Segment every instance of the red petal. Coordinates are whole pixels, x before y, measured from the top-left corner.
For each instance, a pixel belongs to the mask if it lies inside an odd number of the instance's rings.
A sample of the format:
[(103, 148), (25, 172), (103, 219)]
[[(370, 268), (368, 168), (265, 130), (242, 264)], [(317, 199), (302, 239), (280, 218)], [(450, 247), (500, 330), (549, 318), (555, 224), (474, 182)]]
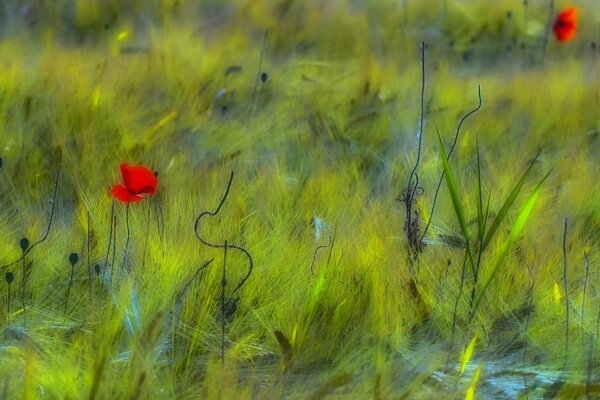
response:
[(121, 169), (125, 186), (130, 193), (137, 194), (143, 193), (148, 194), (155, 194), (158, 182), (152, 170), (142, 166), (128, 166), (125, 164), (121, 164)]
[(112, 192), (113, 196), (119, 200), (127, 203), (131, 203), (138, 202), (144, 200), (144, 197), (138, 194), (133, 194), (129, 192), (125, 186), (119, 184), (113, 187)]

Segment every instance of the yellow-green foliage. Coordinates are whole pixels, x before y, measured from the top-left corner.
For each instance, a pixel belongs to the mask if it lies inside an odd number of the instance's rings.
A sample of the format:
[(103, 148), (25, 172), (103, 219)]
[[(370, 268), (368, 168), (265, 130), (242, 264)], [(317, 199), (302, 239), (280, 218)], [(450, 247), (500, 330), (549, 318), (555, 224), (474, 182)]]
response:
[[(5, 398), (190, 398), (320, 398), (326, 396), (361, 398), (497, 398), (541, 395), (557, 381), (567, 382), (556, 392), (566, 398), (584, 394), (588, 372), (597, 377), (598, 278), (600, 138), (598, 38), (599, 8), (595, 1), (579, 1), (581, 27), (574, 42), (558, 44), (550, 35), (545, 55), (542, 42), (548, 19), (547, 2), (497, 1), (192, 1), (7, 0), (3, 2), (0, 50), (0, 221), (1, 265), (20, 259), (19, 239), (26, 236), (32, 243), (43, 237), (48, 223), (58, 157), (62, 153), (62, 169), (50, 235), (24, 258), (28, 274), (22, 310), (22, 262), (3, 269), (14, 273), (8, 312), (8, 283), (1, 281), (0, 391)], [(494, 216), (536, 153), (542, 149), (522, 192), (482, 257), (477, 293), (496, 271), (472, 319), (470, 298), (473, 279), (469, 265), (460, 291), (464, 249), (460, 248), (461, 230), (444, 181), (423, 252), (413, 259), (407, 251), (404, 205), (398, 201), (415, 160), (419, 126), (421, 72), (419, 43), (427, 42), (423, 148), (418, 177), (424, 192), (415, 202), (424, 228), (442, 169), (436, 126), (448, 151), (459, 119), (477, 104), (477, 84), (481, 85), (484, 107), (465, 122), (450, 163), (472, 233), (477, 228), (477, 141), (480, 148), (484, 202), (491, 191), (490, 214)], [(255, 269), (241, 291), (237, 309), (225, 329), (225, 368), (221, 367), (221, 279), (224, 251), (203, 246), (194, 234), (194, 221), (201, 211), (216, 209), (232, 170), (236, 173), (229, 196), (218, 216), (203, 218), (199, 233), (210, 242), (241, 245), (252, 254)], [(160, 182), (156, 197), (128, 206), (115, 202), (116, 248), (108, 252), (113, 184), (119, 182), (119, 162), (156, 168)], [(506, 255), (503, 247), (531, 192), (552, 167), (523, 228)], [(247, 260), (231, 248), (227, 256), (227, 295), (247, 272)], [(562, 222), (568, 217), (566, 294), (563, 279)], [(71, 272), (68, 255), (79, 253), (68, 303), (64, 306)], [(569, 347), (565, 355), (565, 295), (570, 300)], [(198, 267), (214, 257), (214, 261), (195, 277)], [(592, 263), (587, 281), (584, 251)], [(455, 333), (451, 330), (459, 291)], [(265, 83), (256, 78), (262, 70), (269, 75)], [(127, 218), (130, 232), (126, 261)]]

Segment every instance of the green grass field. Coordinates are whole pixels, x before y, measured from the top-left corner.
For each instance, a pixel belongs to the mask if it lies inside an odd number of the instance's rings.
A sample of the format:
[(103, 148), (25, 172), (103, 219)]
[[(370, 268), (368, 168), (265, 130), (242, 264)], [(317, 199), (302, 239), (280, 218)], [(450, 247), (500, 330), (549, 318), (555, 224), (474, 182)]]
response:
[[(593, 0), (418, 1), (182, 0), (4, 0), (0, 8), (0, 265), (0, 399), (493, 399), (600, 398), (599, 356), (600, 284), (597, 249), (600, 242), (600, 6)], [(135, 204), (114, 199), (110, 189), (121, 181), (120, 163), (146, 166), (158, 173), (158, 192)], [(561, 9), (572, 4), (580, 11), (576, 38), (562, 43), (553, 36), (552, 23)]]

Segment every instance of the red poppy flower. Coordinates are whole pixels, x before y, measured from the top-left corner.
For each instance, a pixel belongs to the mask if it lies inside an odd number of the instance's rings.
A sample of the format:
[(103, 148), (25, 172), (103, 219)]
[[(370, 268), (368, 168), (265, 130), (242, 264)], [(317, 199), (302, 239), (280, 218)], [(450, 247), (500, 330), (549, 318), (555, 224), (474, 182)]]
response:
[(569, 7), (560, 12), (558, 16), (553, 25), (553, 30), (558, 41), (562, 42), (564, 41), (568, 41), (574, 38), (576, 34), (577, 26), (578, 12), (575, 7)]
[(129, 166), (123, 162), (120, 166), (122, 176), (123, 184), (118, 184), (113, 187), (112, 192), (113, 196), (122, 201), (125, 202), (131, 203), (140, 201), (146, 198), (144, 195), (154, 195), (157, 189), (158, 181), (152, 170), (142, 166)]

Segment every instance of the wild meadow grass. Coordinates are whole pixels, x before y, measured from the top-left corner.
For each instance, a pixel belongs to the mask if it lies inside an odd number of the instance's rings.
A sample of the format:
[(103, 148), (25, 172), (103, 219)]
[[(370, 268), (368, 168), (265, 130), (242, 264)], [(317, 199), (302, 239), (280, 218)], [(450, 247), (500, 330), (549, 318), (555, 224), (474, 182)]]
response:
[[(558, 43), (550, 32), (551, 22), (564, 2), (502, 0), (494, 3), (470, 1), (178, 1), (6, 0), (0, 14), (0, 244), (1, 283), (0, 296), (0, 398), (122, 399), (337, 398), (410, 399), (596, 398), (600, 392), (598, 350), (600, 291), (597, 250), (600, 239), (599, 36), (600, 10), (594, 1), (577, 1), (581, 23), (574, 41)], [(126, 204), (112, 197), (111, 188), (121, 180), (119, 164), (145, 165), (158, 173), (158, 191), (141, 202)]]

